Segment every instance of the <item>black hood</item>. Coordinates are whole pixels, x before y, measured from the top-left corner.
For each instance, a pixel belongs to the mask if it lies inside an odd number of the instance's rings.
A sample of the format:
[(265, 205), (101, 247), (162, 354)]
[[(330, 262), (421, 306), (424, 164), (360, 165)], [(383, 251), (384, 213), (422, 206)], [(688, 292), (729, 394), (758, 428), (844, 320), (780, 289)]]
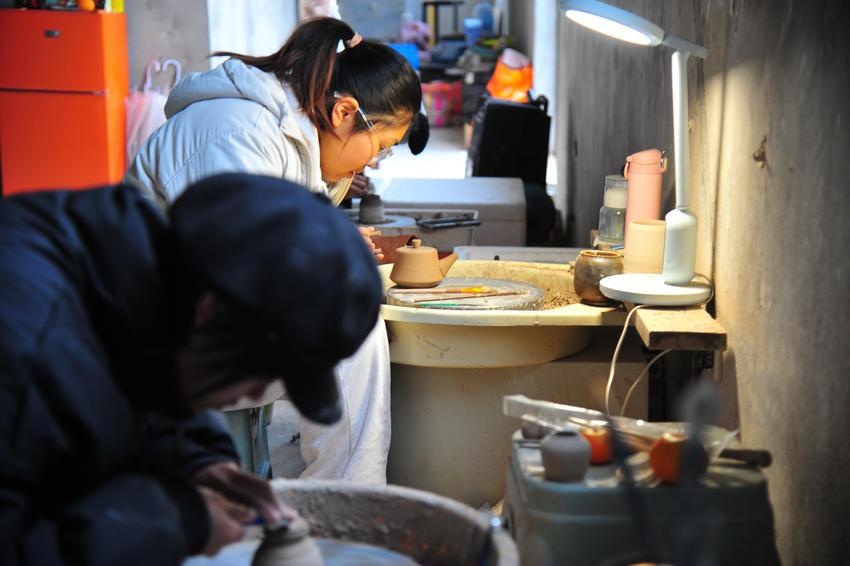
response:
[(170, 214), (177, 250), (184, 265), (203, 286), (208, 286), (254, 328), (262, 330), (268, 338), (265, 357), (269, 374), (283, 378), (291, 400), (306, 417), (326, 424), (341, 416), (333, 370), (338, 361), (353, 354), (375, 326), (383, 293), (375, 260), (353, 223), (324, 197), (310, 193), (303, 187), (277, 178), (232, 174), (209, 178), (187, 189), (171, 208)]

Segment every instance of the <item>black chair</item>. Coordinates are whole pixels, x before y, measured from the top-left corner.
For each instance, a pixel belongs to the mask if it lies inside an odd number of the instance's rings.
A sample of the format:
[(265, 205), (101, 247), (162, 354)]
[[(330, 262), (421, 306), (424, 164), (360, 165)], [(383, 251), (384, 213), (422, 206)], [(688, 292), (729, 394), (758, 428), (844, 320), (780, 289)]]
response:
[(504, 177), (522, 178), (526, 196), (527, 228), (527, 245), (544, 244), (549, 242), (556, 215), (554, 204), (546, 192), (546, 172), (549, 150), (549, 136), (551, 120), (547, 113), (549, 101), (543, 96), (535, 98), (529, 91), (529, 103), (518, 103), (490, 98), (485, 101), (472, 120), (473, 130), (467, 160), (467, 176)]
[(545, 185), (551, 120), (547, 113), (548, 101), (543, 95), (526, 103), (518, 103), (488, 98), (473, 119), (473, 131), (470, 146), (468, 150), (467, 176), (519, 177), (528, 182)]

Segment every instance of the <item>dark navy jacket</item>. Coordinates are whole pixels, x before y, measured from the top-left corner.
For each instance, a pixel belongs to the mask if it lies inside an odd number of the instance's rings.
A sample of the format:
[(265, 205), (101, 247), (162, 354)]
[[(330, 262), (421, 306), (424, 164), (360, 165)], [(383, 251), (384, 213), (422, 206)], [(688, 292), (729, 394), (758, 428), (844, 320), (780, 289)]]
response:
[[(38, 193), (8, 198), (0, 204), (0, 564), (174, 564), (204, 543), (209, 532), (205, 503), (184, 478), (203, 465), (236, 457), (231, 441), (215, 415), (206, 413), (190, 420), (177, 389), (174, 350), (188, 331), (194, 305), (178, 278), (179, 264), (170, 257), (170, 234), (160, 214), (133, 190), (116, 187), (84, 191)], [(171, 418), (150, 415), (183, 415)]]

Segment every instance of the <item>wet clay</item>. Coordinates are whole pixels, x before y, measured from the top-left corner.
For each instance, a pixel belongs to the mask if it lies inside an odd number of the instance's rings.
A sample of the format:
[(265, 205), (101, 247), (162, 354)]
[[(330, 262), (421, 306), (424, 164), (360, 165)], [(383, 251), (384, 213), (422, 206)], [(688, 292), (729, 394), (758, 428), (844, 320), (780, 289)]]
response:
[(253, 557), (252, 566), (320, 566), (324, 563), (318, 546), (314, 540), (309, 537), (309, 526), (303, 518), (297, 518), (278, 528), (266, 528), (263, 541)]

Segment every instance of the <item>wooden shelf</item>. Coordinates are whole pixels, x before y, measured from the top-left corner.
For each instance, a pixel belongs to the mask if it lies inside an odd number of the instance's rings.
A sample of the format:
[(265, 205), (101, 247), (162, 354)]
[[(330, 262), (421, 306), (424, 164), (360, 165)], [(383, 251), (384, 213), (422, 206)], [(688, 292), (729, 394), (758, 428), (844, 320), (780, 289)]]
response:
[(701, 307), (692, 307), (662, 308), (640, 308), (634, 315), (634, 324), (645, 345), (652, 350), (681, 350), (704, 351), (727, 350), (727, 334), (724, 328)]

